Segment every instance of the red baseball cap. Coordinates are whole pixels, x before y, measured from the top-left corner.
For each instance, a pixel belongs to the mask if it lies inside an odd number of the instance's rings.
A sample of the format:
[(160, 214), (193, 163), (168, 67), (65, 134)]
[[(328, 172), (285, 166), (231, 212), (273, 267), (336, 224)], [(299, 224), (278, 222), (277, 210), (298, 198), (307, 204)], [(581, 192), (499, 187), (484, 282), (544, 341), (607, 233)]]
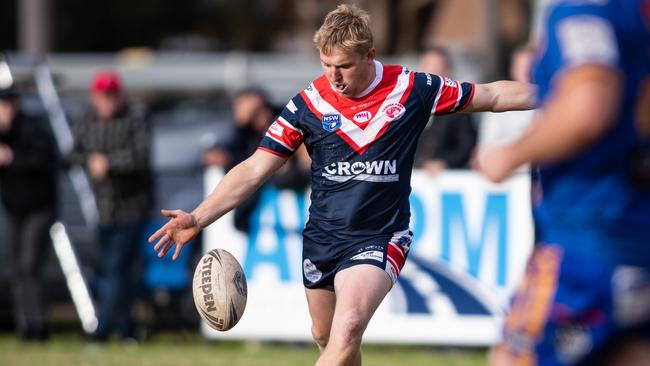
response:
[(111, 70), (105, 70), (99, 72), (95, 74), (93, 78), (89, 89), (93, 92), (116, 93), (120, 92), (122, 88), (121, 81), (119, 75), (115, 72)]

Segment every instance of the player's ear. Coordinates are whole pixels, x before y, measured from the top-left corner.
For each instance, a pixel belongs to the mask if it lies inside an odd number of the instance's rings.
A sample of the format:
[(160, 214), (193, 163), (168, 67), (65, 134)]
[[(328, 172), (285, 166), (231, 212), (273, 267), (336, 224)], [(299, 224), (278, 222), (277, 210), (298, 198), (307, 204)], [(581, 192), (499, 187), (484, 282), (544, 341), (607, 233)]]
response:
[(368, 50), (367, 57), (368, 62), (370, 63), (374, 61), (376, 54), (376, 49), (373, 47)]

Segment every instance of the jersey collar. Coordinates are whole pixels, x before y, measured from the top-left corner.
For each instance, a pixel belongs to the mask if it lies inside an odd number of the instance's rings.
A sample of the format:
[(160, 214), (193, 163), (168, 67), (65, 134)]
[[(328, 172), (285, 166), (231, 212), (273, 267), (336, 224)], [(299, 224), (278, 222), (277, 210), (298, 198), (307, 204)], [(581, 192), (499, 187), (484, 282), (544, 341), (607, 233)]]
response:
[(376, 60), (373, 60), (375, 65), (375, 76), (373, 80), (369, 86), (361, 92), (358, 94), (353, 97), (355, 98), (361, 98), (367, 95), (379, 84), (382, 79), (383, 75), (383, 64)]

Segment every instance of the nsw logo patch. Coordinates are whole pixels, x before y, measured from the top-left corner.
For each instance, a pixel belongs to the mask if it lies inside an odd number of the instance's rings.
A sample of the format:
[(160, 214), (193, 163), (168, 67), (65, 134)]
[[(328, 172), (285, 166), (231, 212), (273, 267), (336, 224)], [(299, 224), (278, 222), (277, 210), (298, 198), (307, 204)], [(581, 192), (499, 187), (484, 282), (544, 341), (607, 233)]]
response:
[(341, 126), (341, 115), (339, 114), (324, 114), (322, 118), (322, 125), (325, 130), (330, 131), (330, 132), (335, 130)]

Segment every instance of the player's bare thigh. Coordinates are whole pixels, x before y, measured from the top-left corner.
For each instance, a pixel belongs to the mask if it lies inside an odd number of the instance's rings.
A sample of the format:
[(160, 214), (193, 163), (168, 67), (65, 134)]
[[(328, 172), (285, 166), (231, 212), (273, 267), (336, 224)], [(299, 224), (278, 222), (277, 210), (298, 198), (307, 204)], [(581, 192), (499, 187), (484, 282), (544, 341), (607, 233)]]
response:
[(375, 311), (392, 287), (392, 281), (389, 275), (383, 270), (377, 266), (366, 264), (360, 264), (341, 270), (336, 276), (334, 282), (336, 294), (336, 305), (334, 317), (334, 323), (332, 327), (332, 333), (343, 330), (336, 327), (352, 324), (360, 327), (364, 330)]

